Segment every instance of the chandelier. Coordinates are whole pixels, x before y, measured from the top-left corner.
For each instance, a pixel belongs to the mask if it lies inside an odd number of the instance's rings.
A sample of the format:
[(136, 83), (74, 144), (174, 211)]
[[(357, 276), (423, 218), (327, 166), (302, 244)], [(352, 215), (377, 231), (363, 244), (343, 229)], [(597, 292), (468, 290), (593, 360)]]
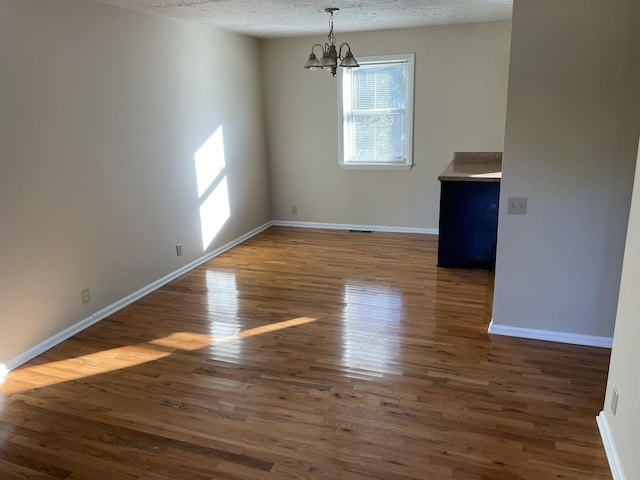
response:
[[(338, 65), (338, 60), (340, 60), (340, 67), (351, 68), (360, 66), (353, 55), (349, 43), (343, 42), (337, 49), (335, 44), (336, 40), (333, 33), (334, 29), (333, 19), (335, 10), (336, 12), (340, 8), (325, 8), (325, 11), (330, 14), (329, 23), (328, 43), (323, 45), (319, 44), (312, 45), (311, 53), (304, 67), (305, 68), (313, 71), (319, 68), (329, 71), (335, 76)], [(322, 48), (322, 53), (320, 61), (315, 55), (314, 50), (316, 46)], [(347, 50), (343, 57), (342, 53), (344, 46)]]

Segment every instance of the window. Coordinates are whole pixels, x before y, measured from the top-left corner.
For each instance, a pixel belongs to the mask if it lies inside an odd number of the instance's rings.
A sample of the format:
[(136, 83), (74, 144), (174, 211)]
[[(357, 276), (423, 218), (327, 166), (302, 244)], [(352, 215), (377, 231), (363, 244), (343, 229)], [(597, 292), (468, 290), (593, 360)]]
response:
[(403, 54), (366, 57), (359, 57), (360, 68), (339, 68), (339, 111), (340, 115), (339, 132), (339, 160), (342, 168), (382, 169), (386, 168), (409, 169), (413, 163), (412, 151), (413, 147), (413, 96), (414, 54)]

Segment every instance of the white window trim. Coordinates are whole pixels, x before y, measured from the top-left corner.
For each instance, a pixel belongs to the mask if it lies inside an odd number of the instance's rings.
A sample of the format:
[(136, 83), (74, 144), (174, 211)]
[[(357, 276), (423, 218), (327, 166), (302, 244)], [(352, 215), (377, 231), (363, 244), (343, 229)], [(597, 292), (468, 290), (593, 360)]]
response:
[(408, 170), (412, 168), (414, 164), (413, 158), (414, 102), (414, 91), (415, 53), (403, 54), (382, 55), (358, 57), (359, 64), (374, 63), (388, 63), (402, 61), (406, 61), (408, 65), (407, 88), (407, 100), (406, 117), (409, 124), (406, 132), (405, 145), (405, 151), (407, 154), (403, 162), (393, 163), (372, 162), (370, 163), (361, 162), (357, 163), (351, 162), (345, 164), (344, 126), (344, 122), (343, 79), (343, 68), (338, 68), (338, 101), (339, 123), (338, 131), (339, 151), (339, 164), (342, 169), (361, 170)]

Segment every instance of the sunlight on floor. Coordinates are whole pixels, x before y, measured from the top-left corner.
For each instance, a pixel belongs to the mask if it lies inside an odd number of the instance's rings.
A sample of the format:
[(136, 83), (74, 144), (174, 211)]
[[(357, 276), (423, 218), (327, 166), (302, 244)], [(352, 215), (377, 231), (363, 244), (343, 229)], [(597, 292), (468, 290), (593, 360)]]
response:
[[(207, 270), (205, 279), (207, 288), (207, 310), (210, 318), (209, 327), (207, 334), (212, 338), (231, 337), (241, 332), (243, 325), (241, 325), (238, 314), (238, 292), (235, 274), (228, 272), (211, 270)], [(242, 351), (242, 342), (229, 342), (226, 348), (227, 354), (236, 358), (240, 358)]]
[(170, 356), (175, 350), (193, 351), (221, 343), (236, 341), (258, 335), (306, 324), (318, 320), (315, 318), (302, 317), (241, 331), (234, 335), (222, 337), (213, 337), (206, 335), (184, 332), (177, 332), (165, 337), (135, 346), (124, 346), (73, 358), (20, 369), (5, 373), (4, 383), (0, 375), (0, 394), (7, 395), (33, 389), (62, 383), (121, 369), (132, 367), (164, 358)]
[(0, 387), (0, 394), (11, 394), (35, 388), (43, 387), (125, 368), (131, 367), (169, 356), (172, 352), (160, 349), (142, 343), (141, 345), (120, 347), (73, 358), (20, 369), (9, 372), (4, 382)]
[(177, 332), (163, 338), (154, 340), (150, 344), (171, 348), (190, 351), (196, 350), (219, 343), (223, 343), (242, 339), (304, 324), (312, 322), (316, 320), (315, 318), (303, 317), (241, 331), (237, 334), (224, 337), (213, 337), (206, 335), (183, 332)]
[(394, 289), (377, 285), (349, 284), (344, 287), (343, 297), (344, 307), (342, 318), (344, 323), (342, 361), (345, 366), (352, 368), (361, 368), (369, 370), (388, 371), (394, 370), (391, 365), (398, 358), (400, 346), (396, 334), (401, 322), (402, 310), (402, 294)]

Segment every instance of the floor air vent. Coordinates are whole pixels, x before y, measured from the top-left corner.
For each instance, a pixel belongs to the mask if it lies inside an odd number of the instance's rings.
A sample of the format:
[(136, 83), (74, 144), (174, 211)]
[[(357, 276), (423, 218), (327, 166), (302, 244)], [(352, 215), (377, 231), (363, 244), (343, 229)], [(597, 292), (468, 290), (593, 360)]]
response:
[(372, 230), (362, 230), (350, 229), (349, 232), (352, 233), (365, 233), (369, 234), (372, 233)]

